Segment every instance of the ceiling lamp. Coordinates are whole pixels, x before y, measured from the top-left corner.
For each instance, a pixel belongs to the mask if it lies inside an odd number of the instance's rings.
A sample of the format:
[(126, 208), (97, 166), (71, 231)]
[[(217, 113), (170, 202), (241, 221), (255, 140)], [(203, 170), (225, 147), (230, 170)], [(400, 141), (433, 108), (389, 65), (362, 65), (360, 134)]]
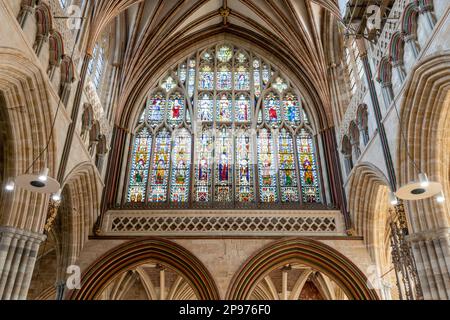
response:
[(427, 199), (437, 195), (437, 194), (442, 193), (442, 185), (437, 182), (433, 182), (429, 181), (427, 175), (423, 173), (419, 173), (419, 180), (410, 183), (402, 187), (396, 192), (396, 196), (401, 199), (410, 201), (414, 201)]
[(445, 201), (445, 197), (443, 191), (441, 191), (436, 197), (437, 202), (440, 203), (444, 203)]
[(49, 170), (48, 168), (44, 168), (39, 175), (29, 174), (25, 174), (20, 176), (16, 178), (16, 184), (17, 186), (29, 191), (34, 192), (45, 194), (50, 194), (58, 192), (60, 188), (60, 184), (54, 179), (48, 176)]
[(398, 205), (398, 201), (399, 202), (397, 197), (396, 196), (393, 192), (390, 192), (389, 195), (389, 203), (390, 201), (391, 205), (395, 206)]
[(5, 186), (5, 190), (10, 192), (13, 191), (14, 191), (15, 187), (15, 183), (13, 179), (9, 178)]
[(60, 188), (58, 191), (58, 192), (53, 194), (52, 199), (53, 201), (57, 202), (61, 201), (61, 194), (62, 192)]

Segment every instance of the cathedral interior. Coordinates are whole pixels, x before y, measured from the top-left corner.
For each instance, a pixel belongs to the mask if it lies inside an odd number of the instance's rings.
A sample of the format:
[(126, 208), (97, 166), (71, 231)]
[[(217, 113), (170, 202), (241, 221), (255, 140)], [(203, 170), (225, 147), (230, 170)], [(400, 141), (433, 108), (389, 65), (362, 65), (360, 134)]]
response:
[(0, 300), (450, 300), (450, 191), (450, 0), (0, 0)]

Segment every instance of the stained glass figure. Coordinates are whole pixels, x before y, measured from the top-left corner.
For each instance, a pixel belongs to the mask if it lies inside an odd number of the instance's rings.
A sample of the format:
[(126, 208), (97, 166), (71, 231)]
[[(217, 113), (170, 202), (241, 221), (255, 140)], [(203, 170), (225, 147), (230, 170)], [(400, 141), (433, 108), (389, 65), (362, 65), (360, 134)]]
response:
[(258, 169), (259, 175), (260, 197), (260, 201), (264, 203), (273, 203), (278, 201), (277, 179), (276, 164), (275, 162), (276, 160), (274, 152), (275, 151), (273, 138), (271, 133), (268, 129), (264, 128), (259, 131), (258, 136)]
[(191, 165), (191, 149), (192, 141), (191, 134), (184, 128), (180, 130), (177, 130), (174, 136), (174, 142), (172, 156), (171, 193), (170, 198), (171, 202), (187, 202), (189, 199), (190, 171)]
[(253, 62), (253, 73), (254, 89), (255, 97), (258, 98), (261, 96), (261, 87), (262, 89), (261, 82), (261, 78), (260, 61), (257, 59), (256, 58)]
[(271, 68), (267, 64), (263, 64), (262, 72), (262, 76), (263, 88), (266, 89), (270, 80), (271, 80)]
[(264, 113), (265, 113), (264, 117), (267, 124), (275, 128), (279, 126), (281, 124), (280, 101), (279, 97), (276, 93), (271, 92), (266, 95), (266, 96), (264, 100)]
[(235, 104), (235, 121), (238, 122), (243, 123), (251, 121), (252, 115), (252, 109), (250, 101), (250, 99), (247, 95), (243, 94), (241, 94), (236, 97)]
[(217, 53), (217, 60), (223, 63), (229, 62), (233, 56), (233, 50), (230, 46), (224, 45), (225, 46), (220, 46)]
[(299, 161), (302, 193), (303, 202), (308, 203), (318, 203), (321, 201), (320, 196), (320, 191), (318, 177), (317, 166), (317, 162), (315, 154), (313, 138), (311, 134), (304, 129), (302, 129), (300, 133), (297, 137), (297, 144)]
[(198, 120), (202, 122), (208, 122), (213, 121), (214, 101), (211, 95), (212, 94), (205, 93), (198, 99), (197, 116)]
[(189, 60), (188, 79), (188, 91), (189, 97), (193, 97), (195, 89), (196, 71), (196, 61), (195, 59), (191, 59)]
[(281, 195), (281, 202), (299, 202), (299, 197), (296, 171), (295, 162), (295, 153), (294, 142), (291, 134), (286, 128), (282, 128), (279, 134), (278, 141), (278, 155), (279, 179)]
[(236, 196), (236, 201), (241, 202), (252, 202), (255, 200), (254, 195), (254, 164), (252, 160), (252, 155), (251, 136), (249, 132), (243, 130), (239, 130), (236, 135), (236, 157), (235, 155), (236, 188), (235, 192)]
[(170, 96), (168, 102), (167, 119), (167, 123), (172, 126), (177, 126), (183, 123), (185, 112), (185, 102), (184, 97), (181, 93), (177, 92), (176, 92)]
[(162, 129), (156, 136), (155, 142), (155, 146), (153, 151), (152, 164), (152, 171), (149, 189), (149, 195), (148, 202), (167, 202), (167, 193), (169, 172), (171, 148), (171, 133), (166, 129)]
[(166, 106), (166, 101), (164, 96), (162, 93), (158, 93), (154, 95), (148, 100), (147, 106), (148, 118), (148, 123), (153, 126), (156, 126), (162, 123), (164, 119), (165, 108)]
[(211, 67), (209, 66), (203, 66), (200, 71), (199, 74), (199, 90), (213, 90), (214, 88), (214, 73)]
[(217, 90), (231, 90), (232, 88), (232, 73), (230, 67), (227, 65), (223, 65), (219, 67), (217, 74)]
[(244, 66), (239, 66), (235, 72), (235, 90), (246, 90), (246, 91), (250, 90), (250, 73), (246, 67)]
[(228, 202), (233, 200), (233, 175), (232, 171), (233, 167), (233, 141), (231, 128), (222, 127), (217, 134), (215, 144), (215, 152), (216, 156), (215, 161), (215, 200), (219, 202)]
[(225, 94), (222, 94), (217, 97), (216, 114), (216, 120), (220, 122), (228, 122), (232, 121), (232, 104), (231, 97), (227, 94), (223, 93)]
[(213, 168), (213, 160), (214, 142), (213, 133), (211, 129), (206, 129), (201, 131), (197, 138), (196, 145), (195, 154), (196, 158), (195, 175), (195, 201), (200, 202), (207, 202), (211, 201), (212, 172)]
[(134, 145), (132, 155), (132, 160), (127, 202), (141, 203), (146, 201), (146, 189), (148, 178), (150, 158), (150, 154), (152, 143), (152, 139), (147, 128), (143, 127), (137, 134), (134, 141)]
[(294, 94), (287, 94), (284, 98), (283, 103), (283, 107), (284, 119), (288, 124), (293, 125), (299, 125), (301, 122), (301, 115), (299, 102), (297, 98)]

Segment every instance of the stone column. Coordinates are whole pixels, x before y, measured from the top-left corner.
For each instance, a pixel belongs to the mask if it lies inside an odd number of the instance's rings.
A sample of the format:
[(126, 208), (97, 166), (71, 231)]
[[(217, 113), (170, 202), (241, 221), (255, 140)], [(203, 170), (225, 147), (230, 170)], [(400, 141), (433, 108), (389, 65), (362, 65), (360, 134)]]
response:
[(420, 8), (420, 13), (424, 15), (426, 19), (427, 23), (426, 28), (428, 36), (429, 35), (431, 35), (436, 23), (436, 19), (432, 12), (433, 8), (432, 5), (430, 5), (422, 8)]
[(434, 198), (417, 203), (408, 202), (408, 213), (411, 224), (411, 231), (407, 239), (413, 251), (417, 267), (418, 274), (422, 288), (424, 299), (431, 300), (446, 300), (450, 299), (450, 229), (448, 217), (448, 203), (438, 204)]
[(32, 232), (9, 227), (0, 227), (0, 300), (24, 300), (26, 299), (32, 276), (40, 244), (45, 240), (46, 236), (42, 234)]
[(411, 50), (413, 53), (414, 58), (417, 59), (419, 55), (419, 51), (420, 51), (416, 42), (416, 40), (414, 36), (412, 35), (408, 35), (404, 37), (404, 40), (407, 46), (409, 46)]
[(401, 83), (402, 83), (405, 81), (406, 77), (406, 73), (403, 67), (403, 62), (399, 61), (395, 61), (397, 62), (393, 62), (393, 67), (396, 71), (398, 77)]
[(394, 98), (394, 94), (391, 83), (383, 83), (382, 86), (382, 92), (386, 110), (389, 109), (390, 106)]

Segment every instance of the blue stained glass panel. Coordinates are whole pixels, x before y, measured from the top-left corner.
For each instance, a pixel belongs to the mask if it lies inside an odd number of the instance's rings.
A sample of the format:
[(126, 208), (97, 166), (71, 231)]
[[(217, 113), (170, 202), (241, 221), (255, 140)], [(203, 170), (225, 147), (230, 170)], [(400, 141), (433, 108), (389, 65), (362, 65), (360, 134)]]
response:
[(259, 175), (260, 197), (260, 201), (264, 203), (271, 203), (278, 202), (277, 178), (276, 165), (275, 150), (272, 135), (268, 129), (264, 128), (259, 131), (258, 136), (258, 167)]
[(229, 67), (227, 66), (221, 66), (218, 71), (217, 74), (217, 90), (231, 90), (232, 88), (232, 73)]
[(152, 144), (152, 138), (147, 128), (142, 128), (137, 134), (134, 141), (134, 145), (132, 155), (132, 161), (127, 201), (130, 202), (140, 203), (145, 202), (146, 196), (146, 189), (148, 178), (151, 148)]
[(301, 116), (300, 104), (296, 96), (292, 94), (289, 94), (285, 96), (283, 103), (284, 120), (289, 124), (294, 126), (300, 124), (302, 119)]
[(170, 162), (171, 146), (171, 134), (165, 128), (156, 135), (155, 144), (152, 161), (152, 173), (150, 182), (149, 193), (149, 202), (167, 202), (167, 193), (169, 173)]
[(200, 97), (199, 97), (197, 110), (197, 114), (198, 120), (204, 122), (208, 122), (213, 121), (214, 101), (211, 95), (209, 94), (204, 94)]
[(214, 73), (210, 66), (204, 66), (199, 73), (199, 90), (213, 90), (214, 88)]
[(213, 162), (214, 141), (213, 134), (212, 130), (206, 129), (200, 133), (197, 139), (197, 143), (195, 153), (196, 158), (195, 177), (195, 201), (200, 202), (206, 202), (211, 201), (212, 171), (213, 167), (214, 160)]
[(160, 93), (157, 93), (150, 98), (147, 105), (148, 115), (148, 123), (153, 126), (156, 126), (162, 123), (164, 119), (165, 108), (166, 106), (166, 101), (164, 95)]
[(191, 150), (192, 138), (190, 133), (185, 129), (178, 130), (174, 136), (174, 144), (172, 154), (172, 164), (171, 187), (171, 196), (170, 198), (171, 202), (187, 202), (189, 199), (190, 171), (191, 165)]
[(242, 130), (240, 130), (236, 136), (236, 156), (235, 160), (236, 164), (236, 201), (241, 202), (252, 202), (255, 200), (254, 195), (254, 168), (252, 160), (252, 150), (251, 137), (250, 133)]
[(236, 96), (235, 105), (235, 118), (236, 122), (245, 123), (251, 121), (252, 117), (252, 109), (250, 101), (250, 99), (247, 95), (243, 94)]
[(215, 144), (216, 161), (215, 170), (215, 200), (219, 202), (227, 202), (232, 201), (233, 197), (233, 141), (231, 129), (223, 127), (217, 134)]
[(235, 72), (235, 90), (243, 90), (247, 91), (250, 90), (250, 73), (246, 67), (244, 66), (239, 66)]

